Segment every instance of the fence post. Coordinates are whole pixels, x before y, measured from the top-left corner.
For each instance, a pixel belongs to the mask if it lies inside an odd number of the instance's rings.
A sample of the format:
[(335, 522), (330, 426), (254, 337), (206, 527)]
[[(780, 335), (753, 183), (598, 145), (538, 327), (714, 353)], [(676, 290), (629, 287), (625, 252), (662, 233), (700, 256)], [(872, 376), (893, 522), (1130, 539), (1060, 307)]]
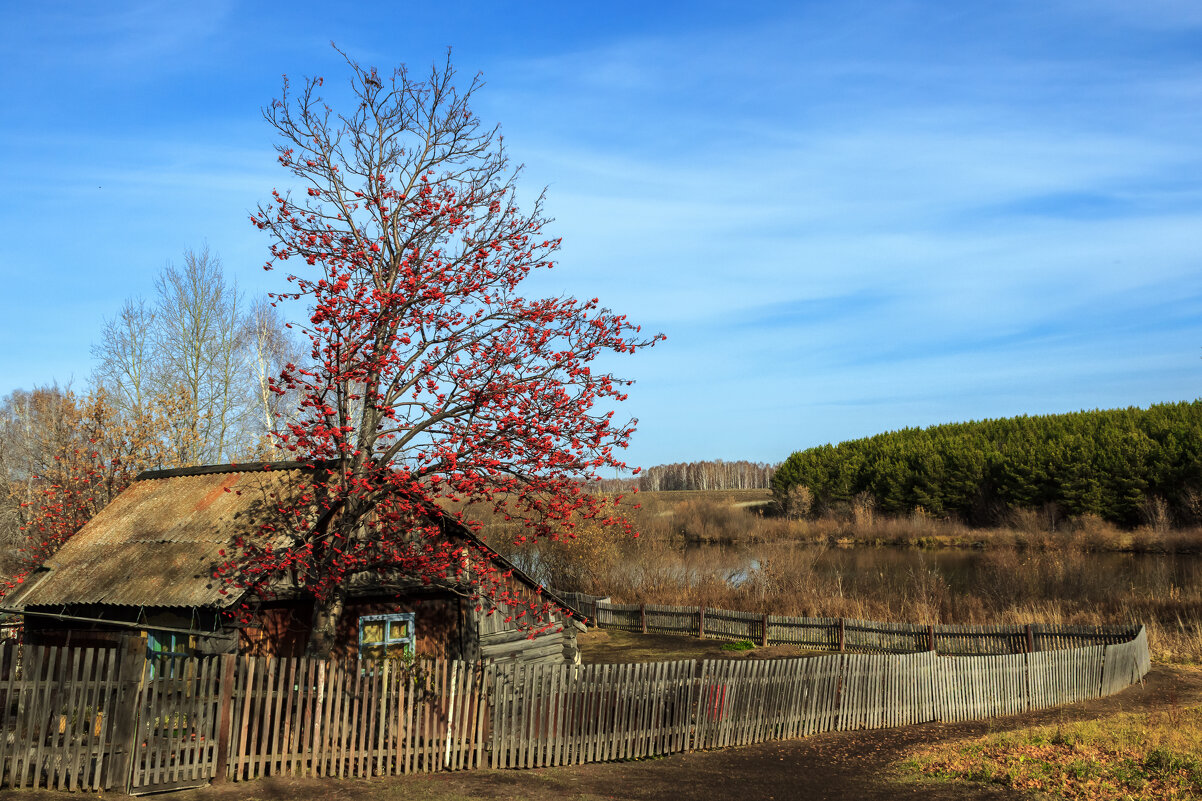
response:
[(640, 611), (641, 629), (643, 635), (648, 633), (647, 627), (646, 608), (646, 604), (640, 604)]
[(928, 651), (936, 651), (935, 627), (933, 624), (928, 627)]
[(768, 643), (769, 613), (764, 613), (762, 617), (761, 647), (767, 647)]
[(705, 635), (705, 609), (703, 605), (699, 605), (698, 609), (699, 629), (699, 634), (698, 632), (699, 639), (704, 639)]
[(1033, 628), (1032, 624), (1027, 624), (1025, 628), (1027, 652), (1030, 653), (1035, 652)]
[(132, 635), (122, 638), (118, 696), (115, 725), (112, 743), (114, 750), (119, 747), (124, 750), (113, 755), (110, 778), (114, 787), (126, 792), (131, 788), (132, 774), (136, 762), (134, 752), (137, 746), (138, 720), (143, 684), (148, 663), (144, 642), (140, 636)]
[(838, 622), (838, 649), (840, 653), (845, 652), (845, 619), (841, 617)]
[(221, 655), (221, 676), (219, 688), (219, 705), (216, 765), (212, 783), (220, 783), (226, 780), (230, 747), (230, 734), (236, 662), (237, 658), (234, 654)]

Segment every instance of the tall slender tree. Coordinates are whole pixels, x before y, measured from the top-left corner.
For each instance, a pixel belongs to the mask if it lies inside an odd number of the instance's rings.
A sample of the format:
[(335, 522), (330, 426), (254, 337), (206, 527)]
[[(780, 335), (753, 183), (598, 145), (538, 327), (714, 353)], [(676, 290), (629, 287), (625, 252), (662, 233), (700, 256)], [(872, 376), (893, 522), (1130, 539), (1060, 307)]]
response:
[(533, 272), (551, 268), (559, 240), (548, 235), (541, 193), (523, 207), (518, 201), (517, 178), (496, 128), (482, 124), (469, 103), (482, 84), (478, 77), (457, 86), (449, 57), (421, 79), (402, 67), (387, 75), (349, 60), (351, 100), (338, 112), (321, 98), (322, 78), (306, 80), (297, 92), (285, 81), (283, 94), (264, 114), (279, 135), (278, 160), (301, 186), (294, 192), (278, 191), (251, 218), (273, 238), (268, 269), (299, 265), (287, 275), (292, 289), (278, 297), (305, 302), (314, 368), (289, 365), (273, 386), (301, 395), (301, 419), (278, 432), (282, 448), (331, 468), (314, 473), (312, 499), (318, 514), (297, 514), (266, 536), (246, 538), (222, 569), (234, 586), (262, 594), (281, 581), (304, 587), (316, 597), (311, 652), (327, 652), (350, 587), (363, 575), (403, 575), (460, 586), (467, 579), (481, 605), (526, 605), (513, 613), (546, 626), (539, 603), (508, 596), (490, 564), (468, 544), (446, 537), (439, 503), (482, 503), (524, 523), (522, 538), (569, 536), (578, 519), (625, 526), (587, 486), (601, 468), (626, 468), (620, 457), (636, 424), (614, 420), (629, 383), (594, 365), (603, 352), (632, 353), (659, 340), (592, 299), (522, 297), (519, 286)]

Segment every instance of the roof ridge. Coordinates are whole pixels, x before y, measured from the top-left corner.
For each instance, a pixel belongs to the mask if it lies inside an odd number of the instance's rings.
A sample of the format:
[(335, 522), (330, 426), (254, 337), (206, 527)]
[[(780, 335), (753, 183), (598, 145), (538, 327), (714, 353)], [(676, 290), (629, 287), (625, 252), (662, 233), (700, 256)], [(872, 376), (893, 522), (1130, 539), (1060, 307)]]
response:
[(334, 462), (326, 461), (309, 462), (301, 461), (261, 461), (253, 460), (247, 462), (196, 466), (158, 470), (146, 470), (135, 476), (134, 481), (151, 480), (180, 477), (187, 477), (240, 472), (265, 472), (275, 470), (314, 469), (331, 466)]

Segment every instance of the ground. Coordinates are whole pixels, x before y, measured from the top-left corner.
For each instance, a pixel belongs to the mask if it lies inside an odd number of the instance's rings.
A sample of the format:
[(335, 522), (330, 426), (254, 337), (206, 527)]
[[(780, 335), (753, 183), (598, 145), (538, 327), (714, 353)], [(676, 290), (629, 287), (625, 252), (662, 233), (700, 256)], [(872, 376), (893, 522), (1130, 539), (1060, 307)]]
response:
[[(245, 783), (228, 783), (170, 795), (171, 801), (340, 801), (463, 801), (467, 799), (526, 799), (530, 801), (598, 801), (602, 799), (636, 799), (640, 801), (799, 799), (885, 799), (892, 801), (911, 799), (1023, 799), (1032, 797), (998, 786), (961, 783), (932, 784), (903, 777), (897, 765), (915, 746), (950, 741), (1033, 725), (1103, 718), (1122, 712), (1158, 714), (1170, 708), (1202, 704), (1202, 668), (1157, 664), (1145, 681), (1113, 697), (1017, 716), (963, 724), (935, 724), (864, 732), (832, 733), (802, 739), (638, 761), (535, 770), (482, 771), (409, 776), (368, 780), (268, 779)], [(1, 796), (19, 801), (79, 801), (81, 795), (30, 790)]]
[(830, 652), (816, 652), (789, 645), (774, 645), (763, 648), (757, 647), (744, 651), (728, 650), (722, 646), (731, 644), (725, 641), (668, 635), (631, 633), (619, 630), (604, 630), (593, 628), (578, 636), (583, 662), (595, 664), (662, 661), (696, 659), (754, 659), (804, 656)]

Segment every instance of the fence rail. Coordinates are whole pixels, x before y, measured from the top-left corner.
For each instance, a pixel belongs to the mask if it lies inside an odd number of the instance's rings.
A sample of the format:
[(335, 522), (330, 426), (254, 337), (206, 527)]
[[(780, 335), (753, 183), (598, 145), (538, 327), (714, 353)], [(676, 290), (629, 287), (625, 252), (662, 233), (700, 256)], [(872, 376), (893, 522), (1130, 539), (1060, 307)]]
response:
[[(1114, 693), (1141, 679), (1149, 669), (1147, 638), (1142, 626), (1128, 640), (1114, 643), (1112, 631), (1095, 631), (1095, 645), (988, 655), (942, 656), (930, 649), (911, 653), (834, 653), (811, 658), (685, 661), (622, 665), (476, 664), (448, 661), (420, 662), (414, 666), (388, 661), (330, 662), (321, 660), (224, 656), (147, 659), (130, 645), (123, 651), (25, 646), (19, 663), (15, 644), (0, 644), (0, 784), (7, 786), (151, 792), (201, 784), (215, 778), (240, 781), (272, 775), (369, 776), (462, 769), (540, 767), (652, 756), (802, 736), (819, 732), (962, 720), (1022, 712)], [(883, 651), (921, 640), (902, 625), (843, 623), (844, 645)], [(830, 645), (831, 623), (793, 620), (787, 624)], [(999, 630), (946, 633), (1012, 646), (1013, 631)], [(1052, 631), (1066, 643), (1086, 639), (1089, 632)]]

